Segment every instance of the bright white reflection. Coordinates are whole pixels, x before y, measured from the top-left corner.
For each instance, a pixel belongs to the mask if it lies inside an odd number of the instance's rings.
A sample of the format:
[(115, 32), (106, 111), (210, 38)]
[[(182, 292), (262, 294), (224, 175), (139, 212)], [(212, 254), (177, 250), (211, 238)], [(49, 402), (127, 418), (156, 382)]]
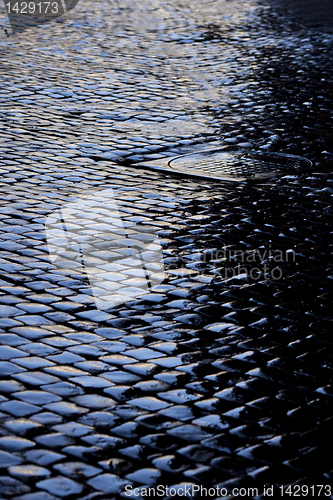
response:
[(154, 227), (142, 224), (122, 220), (112, 188), (105, 190), (84, 195), (73, 202), (64, 205), (49, 216), (46, 220), (45, 224), (48, 247), (52, 263), (61, 274), (71, 275), (79, 273), (84, 273), (88, 276), (97, 308), (104, 311), (150, 292), (154, 286), (158, 285), (165, 279), (162, 249), (159, 239)]

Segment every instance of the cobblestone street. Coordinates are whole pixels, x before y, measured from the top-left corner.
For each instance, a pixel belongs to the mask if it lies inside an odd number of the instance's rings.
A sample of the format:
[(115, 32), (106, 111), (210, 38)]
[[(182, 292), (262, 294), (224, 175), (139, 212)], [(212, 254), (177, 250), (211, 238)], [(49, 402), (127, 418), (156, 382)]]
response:
[[(5, 9), (0, 10), (0, 125), (0, 500), (106, 500), (126, 498), (125, 487), (145, 488), (163, 485), (179, 489), (192, 485), (225, 489), (224, 498), (235, 498), (234, 488), (258, 488), (250, 498), (262, 499), (265, 485), (275, 487), (277, 496), (281, 485), (326, 485), (319, 496), (332, 499), (332, 304), (333, 86), (332, 73), (333, 33), (328, 30), (311, 30), (281, 16), (280, 11), (255, 0), (157, 1), (103, 0), (93, 3), (81, 0), (75, 9), (57, 21), (6, 37)], [(88, 196), (100, 201), (107, 189), (114, 194), (124, 228), (136, 224), (159, 234), (167, 276), (152, 292), (103, 310), (98, 308), (86, 273), (72, 265), (77, 256), (70, 251), (63, 252), (68, 266), (57, 267), (51, 258), (46, 225), (60, 208)], [(224, 146), (304, 156), (313, 162), (309, 171), (286, 172), (262, 182), (213, 182), (140, 168), (137, 164)], [(111, 243), (106, 234), (90, 257), (91, 266), (102, 266)], [(266, 269), (259, 279), (238, 270), (245, 265), (239, 255), (254, 255), (248, 268)], [(279, 280), (273, 278), (269, 249), (282, 252)], [(97, 231), (99, 220), (86, 230)]]

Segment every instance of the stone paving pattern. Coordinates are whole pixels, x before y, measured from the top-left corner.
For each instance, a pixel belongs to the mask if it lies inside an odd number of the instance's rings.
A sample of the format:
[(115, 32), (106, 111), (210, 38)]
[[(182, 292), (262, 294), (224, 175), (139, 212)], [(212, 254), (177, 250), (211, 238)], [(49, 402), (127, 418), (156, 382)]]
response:
[[(253, 2), (203, 2), (137, 3), (101, 2), (94, 4), (81, 0), (75, 11), (59, 21), (1, 41), (1, 73), (0, 112), (1, 127), (0, 292), (0, 468), (0, 498), (16, 500), (101, 499), (124, 498), (124, 486), (199, 484), (224, 488), (288, 484), (330, 484), (332, 479), (332, 291), (331, 234), (333, 181), (331, 172), (333, 145), (331, 126), (333, 89), (331, 73), (332, 34), (310, 32), (276, 17), (272, 11)], [(168, 277), (154, 293), (103, 312), (96, 309), (87, 277), (72, 269), (54, 269), (48, 251), (44, 225), (47, 215), (83, 194), (113, 188), (124, 220), (145, 223), (157, 229), (164, 247)], [(304, 155), (315, 162), (311, 173), (287, 175), (263, 184), (224, 184), (180, 178), (137, 169), (131, 164), (226, 144)], [(221, 247), (256, 252), (269, 247), (296, 252), (296, 262), (282, 263), (283, 279), (254, 281), (244, 275), (231, 277), (240, 262), (216, 258)], [(218, 271), (229, 267), (230, 279), (221, 278)]]

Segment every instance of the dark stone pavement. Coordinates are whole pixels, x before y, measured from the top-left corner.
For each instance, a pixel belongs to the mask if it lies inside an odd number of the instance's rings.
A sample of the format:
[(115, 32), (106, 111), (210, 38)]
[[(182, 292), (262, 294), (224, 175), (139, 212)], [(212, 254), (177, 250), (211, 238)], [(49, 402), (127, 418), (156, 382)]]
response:
[(331, 0), (322, 0), (319, 2), (315, 2), (312, 0), (266, 0), (268, 5), (271, 5), (281, 10), (281, 15), (292, 17), (297, 22), (307, 28), (327, 29), (333, 29), (333, 5)]
[[(225, 1), (198, 2), (144, 3), (89, 3), (82, 0), (66, 19), (1, 40), (1, 114), (0, 345), (0, 498), (15, 500), (101, 499), (126, 498), (124, 486), (191, 485), (226, 488), (231, 499), (233, 488), (259, 488), (255, 498), (263, 498), (264, 485), (278, 486), (326, 484), (321, 497), (332, 498), (332, 335), (332, 126), (332, 35), (321, 30), (310, 32), (255, 2)], [(105, 311), (97, 310), (86, 274), (70, 268), (57, 269), (51, 262), (45, 234), (45, 219), (65, 204), (106, 189), (113, 189), (123, 221), (151, 226), (160, 234), (168, 277), (155, 292)], [(302, 155), (314, 161), (311, 172), (283, 175), (264, 183), (227, 184), (185, 179), (141, 170), (131, 166), (139, 161), (159, 159), (218, 145), (230, 145)], [(294, 252), (295, 259), (281, 261), (282, 279), (271, 278), (272, 259), (260, 257), (270, 249)], [(248, 268), (257, 267), (264, 273), (258, 281), (236, 270), (244, 264), (235, 252), (255, 255)]]

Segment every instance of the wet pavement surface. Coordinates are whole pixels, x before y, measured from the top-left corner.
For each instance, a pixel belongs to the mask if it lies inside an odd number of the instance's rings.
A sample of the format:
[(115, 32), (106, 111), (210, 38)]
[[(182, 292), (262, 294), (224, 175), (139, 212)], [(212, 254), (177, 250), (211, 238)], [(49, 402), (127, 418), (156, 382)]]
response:
[[(226, 489), (258, 487), (256, 498), (263, 498), (263, 486), (332, 484), (332, 474), (332, 253), (333, 135), (332, 33), (308, 30), (255, 2), (199, 2), (146, 2), (141, 7), (131, 1), (90, 3), (81, 0), (75, 10), (57, 22), (1, 40), (1, 78), (0, 107), (1, 132), (0, 287), (0, 468), (0, 498), (20, 500), (93, 499), (126, 498), (125, 487), (199, 485)], [(160, 235), (168, 277), (151, 293), (104, 311), (97, 309), (87, 276), (75, 268), (55, 268), (50, 257), (45, 228), (46, 219), (65, 204), (112, 188), (123, 220), (150, 226)], [(135, 164), (226, 145), (305, 156), (314, 162), (309, 172), (282, 175), (260, 183), (222, 183), (189, 179), (138, 169)], [(94, 254), (97, 264), (108, 246), (107, 242)], [(280, 252), (279, 275), (271, 251)], [(328, 487), (321, 496), (332, 497)]]

